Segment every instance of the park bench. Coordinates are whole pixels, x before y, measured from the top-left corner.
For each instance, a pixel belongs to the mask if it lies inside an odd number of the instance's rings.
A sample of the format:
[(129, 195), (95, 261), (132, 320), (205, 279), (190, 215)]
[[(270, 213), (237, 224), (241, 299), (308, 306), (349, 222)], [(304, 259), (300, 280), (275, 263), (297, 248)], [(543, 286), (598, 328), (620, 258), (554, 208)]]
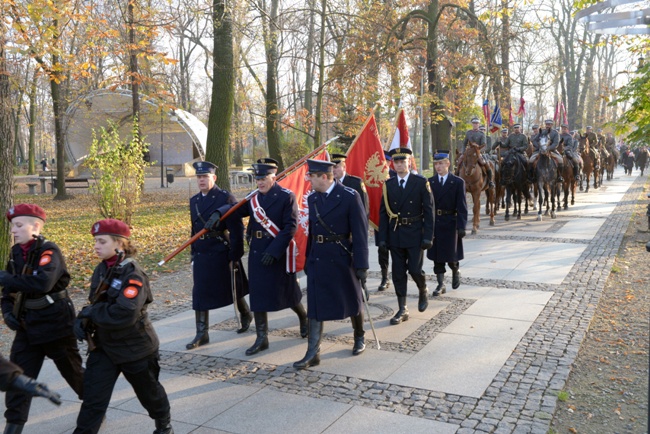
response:
[[(65, 189), (80, 189), (89, 188), (90, 186), (89, 178), (65, 178)], [(52, 193), (56, 193), (57, 182), (57, 178), (52, 178), (51, 185)]]

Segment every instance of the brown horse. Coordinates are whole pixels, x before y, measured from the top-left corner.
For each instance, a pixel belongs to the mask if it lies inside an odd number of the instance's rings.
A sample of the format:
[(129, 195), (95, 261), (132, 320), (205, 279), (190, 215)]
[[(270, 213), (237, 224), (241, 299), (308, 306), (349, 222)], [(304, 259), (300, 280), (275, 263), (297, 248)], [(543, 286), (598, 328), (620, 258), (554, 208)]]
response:
[(596, 162), (594, 159), (593, 155), (590, 151), (590, 145), (586, 135), (580, 135), (579, 144), (579, 148), (583, 162), (583, 176), (580, 181), (579, 191), (583, 191), (583, 179), (586, 180), (586, 188), (585, 192), (589, 192), (589, 185), (592, 173), (594, 177), (593, 187), (598, 189), (597, 175), (597, 171), (594, 170)]
[(568, 198), (570, 193), (571, 199), (571, 205), (574, 205), (575, 201), (576, 183), (572, 162), (570, 160), (566, 155), (563, 155), (563, 169), (562, 176), (564, 180), (562, 186), (564, 194), (563, 203), (563, 207), (565, 210), (568, 209)]
[[(488, 184), (486, 173), (479, 163), (479, 159), (482, 158), (478, 144), (470, 141), (463, 152), (463, 161), (458, 168), (459, 176), (465, 180), (465, 192), (471, 194), (473, 202), (473, 223), (472, 234), (476, 234), (480, 225), (480, 200), (481, 192), (486, 191), (487, 201), (487, 206), (489, 207), (490, 223), (492, 227), (495, 223), (494, 217), (496, 205), (496, 197), (495, 188), (490, 188)], [(492, 164), (488, 159), (487, 163)]]

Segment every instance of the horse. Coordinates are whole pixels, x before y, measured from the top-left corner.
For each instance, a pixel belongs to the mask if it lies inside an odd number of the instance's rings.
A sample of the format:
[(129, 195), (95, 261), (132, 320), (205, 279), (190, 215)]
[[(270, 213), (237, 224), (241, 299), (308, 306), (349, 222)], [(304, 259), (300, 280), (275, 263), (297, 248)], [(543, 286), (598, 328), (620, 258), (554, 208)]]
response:
[(495, 222), (494, 218), (496, 197), (495, 188), (489, 186), (487, 176), (484, 172), (479, 163), (481, 156), (479, 145), (473, 142), (469, 142), (466, 147), (463, 153), (463, 161), (458, 169), (459, 176), (465, 181), (465, 192), (471, 194), (473, 202), (473, 223), (472, 234), (477, 234), (480, 224), (480, 198), (481, 192), (486, 191), (487, 201), (489, 209), (490, 221), (490, 226), (494, 226)]
[(643, 148), (639, 152), (636, 158), (636, 161), (639, 168), (641, 172), (641, 176), (645, 175), (644, 174), (644, 170), (647, 166), (649, 158), (649, 153), (647, 149)]
[(545, 201), (546, 205), (545, 215), (549, 215), (549, 207), (551, 219), (556, 219), (556, 193), (558, 192), (557, 183), (557, 166), (550, 154), (548, 147), (547, 137), (542, 137), (540, 140), (538, 159), (535, 167), (536, 181), (538, 192), (538, 212), (537, 221), (542, 221), (542, 208)]
[[(522, 195), (524, 196), (525, 208), (524, 214), (528, 214), (528, 201), (532, 198), (530, 197), (529, 184), (527, 178), (527, 168), (517, 157), (514, 151), (509, 151), (503, 159), (501, 166), (501, 184), (506, 190), (505, 221), (509, 221), (510, 217), (509, 209), (512, 201), (513, 205), (513, 214), (519, 221), (521, 218), (521, 209)], [(511, 200), (514, 195), (514, 201)]]
[(583, 162), (583, 176), (580, 181), (579, 188), (580, 191), (583, 191), (583, 178), (586, 182), (586, 187), (585, 192), (589, 192), (589, 186), (590, 180), (592, 173), (594, 176), (594, 182), (593, 184), (594, 188), (598, 188), (597, 179), (597, 173), (594, 169), (596, 162), (592, 154), (590, 149), (590, 145), (586, 135), (580, 135), (579, 142), (579, 148)]
[(629, 175), (631, 176), (635, 161), (634, 154), (632, 151), (628, 151), (623, 154), (623, 165), (625, 170), (625, 174)]
[(613, 179), (613, 174), (616, 167), (616, 162), (617, 158), (613, 152), (610, 152), (605, 162), (606, 176), (606, 178), (608, 181)]
[(575, 204), (576, 181), (573, 168), (573, 164), (571, 160), (565, 155), (563, 155), (563, 169), (562, 176), (564, 180), (562, 184), (562, 188), (564, 193), (563, 203), (563, 207), (565, 210), (568, 209), (568, 201), (569, 193), (571, 196), (571, 205)]

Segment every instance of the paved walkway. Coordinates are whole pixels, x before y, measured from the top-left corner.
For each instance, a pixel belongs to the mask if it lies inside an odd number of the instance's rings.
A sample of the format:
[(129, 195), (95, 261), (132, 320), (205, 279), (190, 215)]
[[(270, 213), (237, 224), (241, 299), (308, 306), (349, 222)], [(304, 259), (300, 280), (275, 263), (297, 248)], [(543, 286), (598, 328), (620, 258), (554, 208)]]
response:
[[(489, 226), (484, 215), (479, 233), (465, 239), (466, 260), (461, 263), (463, 285), (453, 292), (447, 275), (448, 294), (432, 299), (426, 312), (417, 313), (417, 290), (411, 281), (409, 288), (410, 320), (396, 327), (388, 324), (397, 307), (393, 290), (377, 294), (379, 272), (374, 247), (371, 251), (370, 308), (382, 349), (377, 349), (367, 325), (368, 348), (362, 356), (352, 357), (352, 332), (349, 321), (326, 322), (321, 366), (297, 372), (290, 365), (303, 357), (308, 343), (299, 337), (296, 317), (290, 310), (270, 314), (270, 349), (250, 358), (243, 353), (255, 340), (254, 330), (239, 336), (233, 332), (236, 326), (231, 307), (211, 312), (211, 343), (194, 351), (185, 351), (185, 343), (194, 336), (193, 312), (174, 310), (154, 322), (161, 341), (161, 378), (171, 400), (175, 433), (399, 433), (462, 433), (485, 432), (546, 433), (556, 406), (556, 393), (563, 389), (613, 263), (637, 198), (647, 178), (625, 176), (619, 169), (613, 179), (597, 190), (577, 194), (575, 205), (538, 223), (533, 214), (505, 223), (502, 210), (494, 227)], [(65, 403), (59, 408), (35, 399), (25, 433), (69, 433), (73, 429), (80, 404), (48, 360), (40, 378), (64, 396)], [(129, 385), (121, 378), (116, 386), (103, 433), (144, 433), (153, 431), (153, 424), (137, 401)], [(425, 260), (425, 266), (431, 280), (432, 263)]]

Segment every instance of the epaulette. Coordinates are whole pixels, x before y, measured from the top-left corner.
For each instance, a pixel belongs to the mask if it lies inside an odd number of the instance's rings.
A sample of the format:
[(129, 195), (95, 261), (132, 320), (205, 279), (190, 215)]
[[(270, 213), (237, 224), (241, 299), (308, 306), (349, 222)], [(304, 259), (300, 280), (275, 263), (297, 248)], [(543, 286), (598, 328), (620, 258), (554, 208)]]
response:
[(356, 190), (350, 187), (344, 186), (343, 186), (345, 190), (346, 191), (351, 194), (354, 195), (356, 192)]
[(281, 186), (281, 190), (286, 193), (289, 194), (294, 194), (292, 193), (294, 192), (289, 189), (282, 187)]

